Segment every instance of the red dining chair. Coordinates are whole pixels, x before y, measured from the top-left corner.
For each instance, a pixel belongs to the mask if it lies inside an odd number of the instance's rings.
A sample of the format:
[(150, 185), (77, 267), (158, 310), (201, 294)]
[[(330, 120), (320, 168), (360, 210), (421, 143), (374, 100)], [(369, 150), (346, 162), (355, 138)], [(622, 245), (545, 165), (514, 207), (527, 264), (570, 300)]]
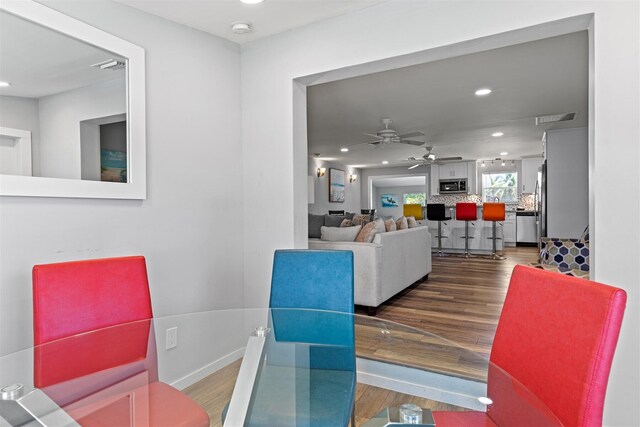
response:
[(524, 390), (534, 396), (541, 409), (550, 411), (557, 422), (567, 426), (600, 426), (608, 377), (621, 325), (626, 302), (626, 292), (620, 289), (594, 282), (524, 266), (515, 266), (491, 351), (487, 386), (488, 396), (493, 402), (485, 412), (433, 412), (437, 427), (458, 426), (517, 426), (550, 425), (532, 417), (531, 406), (523, 400)]
[(158, 381), (154, 335), (152, 325), (152, 310), (145, 261), (143, 256), (135, 256), (70, 262), (33, 266), (34, 340), (36, 345), (34, 355), (34, 385), (46, 393), (83, 426), (143, 425), (154, 426), (209, 426), (209, 418), (206, 412), (188, 397), (169, 385)]

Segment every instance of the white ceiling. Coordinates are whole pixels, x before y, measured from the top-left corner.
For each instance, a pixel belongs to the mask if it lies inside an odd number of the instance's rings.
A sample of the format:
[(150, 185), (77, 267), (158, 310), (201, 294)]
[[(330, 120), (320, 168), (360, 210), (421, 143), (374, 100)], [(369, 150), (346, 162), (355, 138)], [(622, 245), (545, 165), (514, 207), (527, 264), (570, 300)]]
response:
[(0, 88), (0, 95), (38, 98), (116, 79), (122, 79), (125, 75), (124, 69), (114, 71), (98, 69), (90, 65), (110, 59), (124, 59), (109, 52), (4, 12), (0, 10), (0, 55), (3, 59), (0, 63), (0, 81), (12, 83), (9, 87)]
[[(315, 22), (372, 6), (381, 3), (387, 0), (266, 0), (262, 3), (251, 5), (244, 4), (237, 0), (115, 0), (120, 3), (169, 20), (222, 37), (237, 43), (243, 43), (289, 30)], [(237, 21), (249, 22), (254, 30), (247, 34), (236, 34), (231, 31), (231, 24)]]
[(376, 177), (372, 179), (372, 183), (374, 187), (382, 188), (387, 187), (393, 187), (416, 186), (422, 186), (426, 185), (426, 176), (408, 176), (406, 177)]
[[(319, 157), (358, 167), (383, 167), (382, 160), (389, 161), (388, 167), (413, 164), (406, 157), (420, 157), (426, 153), (424, 148), (403, 144), (388, 144), (375, 148), (367, 144), (351, 147), (348, 153), (341, 153), (339, 148), (372, 140), (362, 132), (373, 133), (382, 128), (381, 118), (393, 118), (392, 127), (400, 133), (419, 131), (425, 132), (427, 145), (434, 146), (433, 153), (440, 157), (460, 156), (467, 160), (500, 158), (513, 159), (542, 155), (542, 134), (549, 129), (586, 126), (588, 117), (588, 43), (586, 31), (444, 60), (307, 87), (309, 155), (320, 153)], [(576, 121), (540, 126), (535, 125), (535, 116), (576, 111)], [(475, 89), (489, 87), (494, 91), (486, 97), (474, 96)], [(491, 134), (499, 130), (505, 135), (495, 139)]]

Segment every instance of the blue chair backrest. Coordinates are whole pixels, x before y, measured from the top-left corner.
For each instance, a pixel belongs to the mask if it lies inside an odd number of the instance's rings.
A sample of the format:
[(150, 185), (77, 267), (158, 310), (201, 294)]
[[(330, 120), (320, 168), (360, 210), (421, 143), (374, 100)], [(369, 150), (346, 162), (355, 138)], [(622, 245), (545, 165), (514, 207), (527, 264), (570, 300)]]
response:
[(276, 250), (274, 258), (269, 308), (299, 308), (336, 311), (354, 313), (354, 268), (353, 253), (349, 251), (291, 250)]

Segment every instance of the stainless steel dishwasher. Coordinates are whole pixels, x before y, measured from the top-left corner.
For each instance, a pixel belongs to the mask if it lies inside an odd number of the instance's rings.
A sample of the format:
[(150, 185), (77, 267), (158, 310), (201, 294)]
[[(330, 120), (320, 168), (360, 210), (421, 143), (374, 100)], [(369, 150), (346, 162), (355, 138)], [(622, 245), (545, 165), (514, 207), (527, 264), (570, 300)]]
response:
[(534, 211), (516, 211), (516, 244), (528, 245), (537, 245), (536, 219)]

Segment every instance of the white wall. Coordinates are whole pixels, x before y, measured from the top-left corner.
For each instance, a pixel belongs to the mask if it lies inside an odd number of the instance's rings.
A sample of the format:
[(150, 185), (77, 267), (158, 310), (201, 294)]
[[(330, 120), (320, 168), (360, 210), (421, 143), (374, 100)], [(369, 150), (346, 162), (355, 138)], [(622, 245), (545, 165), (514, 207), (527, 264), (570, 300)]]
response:
[(102, 257), (141, 254), (147, 258), (153, 309), (156, 316), (217, 308), (239, 307), (243, 306), (243, 254), (242, 250), (243, 178), (238, 162), (242, 157), (240, 134), (240, 59), (237, 45), (207, 34), (172, 23), (113, 2), (94, 1), (90, 2), (65, 1), (45, 4), (142, 47), (146, 50), (147, 171), (147, 199), (143, 201), (125, 200), (71, 199), (0, 197), (0, 355), (32, 344), (32, 314), (31, 269), (34, 264)]
[[(363, 169), (362, 172), (361, 193), (362, 193), (361, 199), (363, 208), (376, 207), (378, 203), (375, 199), (370, 201), (371, 189), (370, 182), (373, 177), (400, 176), (425, 176), (426, 182), (429, 183), (429, 166), (422, 166), (409, 170), (406, 166), (400, 167), (372, 168)], [(428, 185), (426, 187), (428, 190)]]
[[(639, 149), (640, 131), (638, 127), (640, 86), (638, 82), (640, 39), (638, 2), (606, 2), (557, 1), (550, 7), (543, 7), (536, 1), (501, 2), (497, 1), (441, 2), (394, 1), (243, 45), (242, 50), (243, 159), (244, 201), (261, 207), (263, 221), (255, 221), (252, 213), (245, 210), (245, 263), (252, 266), (245, 274), (246, 305), (261, 306), (267, 305), (272, 254), (279, 247), (304, 246), (306, 214), (306, 190), (296, 184), (304, 185), (307, 172), (306, 143), (299, 121), (294, 121), (294, 105), (301, 106), (305, 91), (292, 80), (317, 73), (316, 83), (321, 82), (328, 71), (341, 68), (344, 75), (353, 75), (351, 66), (498, 34), (501, 41), (514, 37), (529, 41), (539, 36), (539, 28), (512, 35), (504, 32), (578, 15), (594, 13), (591, 34), (595, 49), (591, 80), (593, 87), (591, 115), (593, 119), (591, 182), (595, 279), (622, 287), (628, 292), (629, 301), (606, 400), (605, 423), (612, 425), (640, 425), (639, 321), (640, 245), (640, 204), (637, 197), (621, 198), (611, 189), (623, 179), (631, 194), (640, 194)], [(498, 46), (480, 41), (460, 47), (471, 51)], [(379, 31), (390, 23), (402, 23), (402, 30)], [(446, 54), (447, 49), (435, 49), (434, 56)], [(545, 31), (556, 31), (552, 24)]]
[(80, 121), (95, 119), (126, 113), (126, 80), (122, 78), (45, 97), (39, 98), (39, 107), (41, 142), (41, 170), (42, 176), (59, 178), (81, 179), (81, 166)]
[[(393, 216), (396, 220), (403, 215), (403, 194), (414, 193), (426, 193), (426, 186), (399, 186), (397, 187), (374, 187), (374, 203), (376, 204), (377, 214), (380, 216)], [(383, 208), (381, 202), (381, 196), (384, 194), (394, 194), (398, 196), (398, 207), (391, 207)]]
[(40, 133), (38, 99), (30, 98), (7, 96), (0, 96), (0, 126), (29, 131), (31, 132), (32, 156), (32, 176), (40, 176), (40, 147), (39, 149)]
[[(315, 195), (313, 204), (308, 204), (309, 213), (318, 214), (327, 214), (329, 210), (344, 210), (349, 212), (360, 213), (361, 205), (359, 180), (361, 173), (360, 169), (350, 167), (342, 164), (317, 159), (309, 158), (308, 175), (314, 177), (314, 187)], [(345, 199), (344, 203), (329, 202), (329, 168), (337, 168), (345, 171)], [(326, 168), (325, 176), (321, 177), (317, 177), (317, 170), (320, 166)], [(352, 173), (358, 176), (356, 182), (349, 182), (349, 177)]]

